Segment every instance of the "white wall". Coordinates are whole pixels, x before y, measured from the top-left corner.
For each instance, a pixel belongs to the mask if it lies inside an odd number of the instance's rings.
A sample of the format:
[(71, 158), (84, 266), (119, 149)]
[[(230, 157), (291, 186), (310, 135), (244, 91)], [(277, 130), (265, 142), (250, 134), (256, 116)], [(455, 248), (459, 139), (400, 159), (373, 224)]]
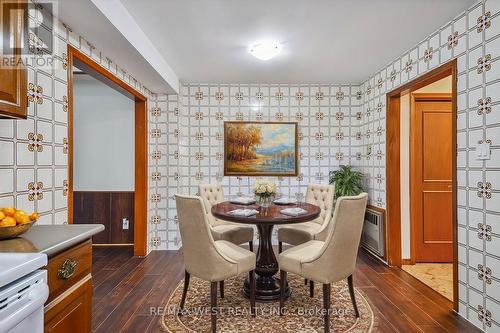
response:
[[(410, 100), (410, 93), (401, 95), (400, 104), (400, 134), (401, 138), (400, 151), (400, 178), (401, 200), (401, 221), (402, 259), (409, 259), (411, 255), (410, 250), (411, 235), (410, 234), (410, 159)], [(447, 77), (414, 91), (416, 93), (452, 93), (452, 76)]]
[(88, 75), (74, 75), (74, 153), (74, 191), (134, 191), (134, 101)]

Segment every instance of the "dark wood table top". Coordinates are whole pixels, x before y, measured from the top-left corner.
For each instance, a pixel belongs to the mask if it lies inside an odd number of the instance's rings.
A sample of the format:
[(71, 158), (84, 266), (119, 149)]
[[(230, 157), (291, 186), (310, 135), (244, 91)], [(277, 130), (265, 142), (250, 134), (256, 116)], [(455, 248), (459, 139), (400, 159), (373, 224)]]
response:
[[(211, 211), (214, 217), (223, 220), (240, 223), (247, 224), (291, 224), (304, 222), (312, 220), (318, 217), (320, 213), (320, 207), (310, 204), (304, 203), (289, 205), (278, 205), (272, 204), (267, 208), (262, 208), (259, 204), (248, 205), (234, 204), (228, 201), (213, 205)], [(260, 211), (255, 215), (247, 217), (243, 216), (235, 216), (228, 213), (228, 212), (236, 209), (254, 209)], [(291, 216), (283, 214), (279, 211), (286, 208), (293, 208), (295, 207), (300, 207), (307, 211), (306, 213), (295, 216)]]

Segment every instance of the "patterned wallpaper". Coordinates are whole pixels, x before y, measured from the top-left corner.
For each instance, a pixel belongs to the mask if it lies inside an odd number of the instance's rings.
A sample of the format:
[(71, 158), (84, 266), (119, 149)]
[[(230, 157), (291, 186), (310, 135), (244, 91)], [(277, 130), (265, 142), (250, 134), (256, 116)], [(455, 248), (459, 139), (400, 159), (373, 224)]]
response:
[(187, 84), (182, 87), (182, 93), (177, 102), (176, 96), (164, 96), (158, 98), (157, 107), (158, 116), (157, 129), (168, 132), (168, 146), (157, 143), (167, 151), (168, 159), (165, 165), (158, 161), (158, 170), (168, 171), (168, 181), (158, 188), (159, 195), (168, 197), (165, 203), (158, 204), (151, 215), (158, 216), (155, 221), (157, 225), (153, 237), (158, 248), (165, 248), (163, 244), (167, 243), (167, 248), (177, 248), (179, 244), (174, 196), (177, 192), (197, 194), (199, 182), (221, 182), (226, 196), (242, 193), (250, 193), (255, 178), (249, 177), (223, 177), (223, 122), (230, 120), (274, 121), (296, 121), (299, 125), (299, 152), (300, 174), (296, 177), (275, 178), (282, 193), (296, 198), (298, 193), (304, 194), (308, 183), (313, 182), (328, 182), (328, 172), (340, 164), (356, 164), (360, 159), (362, 141), (360, 111), (361, 95), (358, 86), (342, 85), (279, 85), (223, 84), (219, 85), (197, 84)]
[(150, 195), (148, 236), (150, 248), (155, 250), (178, 249), (180, 245), (180, 238), (177, 221), (177, 215), (174, 194), (181, 192), (179, 171), (181, 168), (179, 162), (179, 128), (180, 110), (177, 99), (177, 95), (159, 95), (150, 108), (150, 154), (149, 179)]
[(344, 85), (296, 85), (222, 84), (218, 85), (198, 84), (187, 84), (182, 86), (181, 95), (159, 95), (156, 103), (151, 112), (155, 116), (150, 133), (158, 133), (151, 143), (151, 151), (159, 151), (163, 157), (153, 162), (151, 181), (157, 192), (153, 195), (157, 201), (151, 205), (151, 227), (150, 236), (155, 249), (174, 249), (180, 247), (174, 196), (177, 192), (197, 194), (199, 182), (222, 182), (226, 195), (250, 192), (254, 179), (249, 177), (223, 177), (223, 122), (229, 120), (280, 121), (297, 121), (299, 125), (299, 143), (300, 173), (298, 177), (275, 178), (282, 193), (291, 196), (304, 192), (309, 182), (328, 182), (328, 172), (340, 164), (357, 164), (361, 158), (361, 94), (358, 86)]
[(249, 193), (254, 177), (223, 177), (223, 123), (230, 120), (253, 121), (291, 121), (299, 123), (299, 155), (300, 173), (298, 177), (286, 177), (276, 179), (283, 194), (294, 196), (298, 192), (303, 191), (309, 182), (327, 182), (329, 170), (340, 164), (347, 164), (356, 159), (356, 154), (362, 142), (360, 137), (355, 137), (361, 123), (355, 116), (360, 109), (361, 97), (357, 94), (359, 87), (326, 85), (322, 86), (302, 85), (208, 85), (189, 84), (184, 86), (182, 92), (182, 119), (180, 131), (181, 143), (180, 157), (182, 165), (191, 165), (182, 175), (183, 185), (192, 193), (197, 193), (198, 182), (221, 181), (228, 195), (233, 195), (239, 192)]
[[(489, 0), (476, 4), (382, 69), (361, 85), (322, 86), (312, 85), (263, 85), (185, 84), (179, 96), (162, 96), (156, 105), (160, 108), (164, 124), (157, 124), (168, 132), (168, 143), (163, 146), (168, 155), (168, 183), (159, 191), (168, 198), (156, 211), (164, 217), (152, 233), (159, 235), (158, 248), (177, 248), (179, 242), (173, 196), (178, 191), (196, 194), (199, 181), (221, 181), (227, 194), (247, 193), (253, 181), (246, 177), (222, 177), (223, 120), (267, 120), (300, 121), (301, 176), (294, 178), (277, 179), (283, 192), (288, 195), (304, 192), (306, 184), (310, 182), (326, 182), (328, 171), (343, 163), (355, 165), (365, 172), (371, 204), (385, 208), (385, 111), (385, 93), (454, 58), (458, 58), (458, 106), (459, 264), (459, 313), (480, 328), (493, 332), (500, 330), (500, 293), (500, 209), (495, 196), (500, 194), (500, 8), (500, 0)], [(489, 161), (479, 162), (474, 159), (475, 143), (481, 140), (491, 140), (493, 157)]]
[[(184, 84), (180, 95), (154, 95), (138, 81), (95, 48), (92, 44), (60, 22), (46, 28), (46, 36), (52, 36), (55, 42), (56, 54), (54, 66), (47, 70), (34, 64), (29, 67), (29, 116), (27, 120), (0, 120), (0, 206), (14, 204), (23, 209), (40, 211), (42, 224), (58, 224), (67, 222), (67, 121), (66, 44), (72, 44), (121, 79), (149, 97), (149, 164), (148, 249), (176, 249), (180, 246), (173, 194), (179, 192), (196, 193), (199, 181), (222, 181), (227, 195), (249, 192), (252, 180), (246, 177), (222, 177), (223, 120), (298, 121), (300, 132), (300, 177), (277, 179), (284, 194), (293, 196), (304, 191), (308, 182), (327, 182), (328, 171), (341, 164), (350, 164), (360, 167), (367, 175), (366, 182), (372, 204), (385, 207), (385, 93), (450, 59), (457, 58), (459, 66), (458, 93), (459, 277), (460, 314), (487, 331), (500, 331), (500, 208), (498, 201), (500, 190), (500, 0), (489, 0), (480, 2), (445, 25), (361, 84), (329, 85)], [(492, 140), (492, 159), (483, 163), (474, 159), (474, 145), (481, 140)], [(32, 51), (37, 54), (37, 47), (33, 44)]]
[[(68, 144), (67, 121), (68, 102), (67, 81), (67, 45), (71, 44), (122, 80), (142, 93), (150, 99), (149, 104), (155, 96), (124, 69), (120, 67), (94, 47), (91, 43), (72, 31), (70, 27), (55, 19), (52, 26), (42, 25), (39, 35), (30, 39), (30, 50), (34, 58), (28, 65), (28, 97), (29, 103), (28, 120), (14, 120), (0, 119), (0, 206), (14, 205), (23, 210), (41, 212), (39, 224), (67, 224), (67, 170)], [(38, 38), (45, 42), (51, 38), (54, 46), (53, 66), (43, 65), (48, 56), (42, 53), (35, 42)], [(38, 16), (30, 12), (29, 20), (38, 21)], [(51, 15), (46, 12), (44, 16)]]
[[(459, 278), (459, 288), (460, 314), (488, 332), (500, 332), (500, 141), (500, 0), (490, 0), (478, 3), (446, 24), (372, 76), (362, 84), (363, 152), (361, 167), (368, 176), (366, 181), (371, 203), (385, 208), (385, 131), (386, 93), (433, 68), (454, 58), (458, 58), (458, 126), (457, 130), (458, 152), (458, 166)], [(481, 161), (475, 160), (475, 147), (478, 141), (491, 141), (492, 155), (490, 160)], [(370, 146), (372, 152), (369, 157), (366, 153)]]

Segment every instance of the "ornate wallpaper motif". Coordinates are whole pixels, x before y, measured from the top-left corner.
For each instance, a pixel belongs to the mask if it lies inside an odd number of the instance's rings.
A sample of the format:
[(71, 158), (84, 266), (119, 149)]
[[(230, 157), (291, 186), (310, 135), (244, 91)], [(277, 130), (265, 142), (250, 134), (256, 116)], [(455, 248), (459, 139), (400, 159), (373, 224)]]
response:
[(224, 84), (217, 85), (199, 84), (187, 84), (182, 86), (182, 94), (178, 96), (159, 96), (156, 104), (150, 111), (155, 114), (155, 124), (151, 123), (151, 132), (161, 132), (161, 136), (152, 140), (151, 151), (159, 151), (168, 158), (156, 161), (152, 172), (156, 177), (158, 173), (165, 176), (151, 180), (157, 193), (162, 199), (151, 206), (151, 216), (154, 220), (154, 226), (151, 230), (151, 235), (154, 239), (156, 248), (179, 248), (179, 239), (174, 195), (178, 192), (197, 194), (199, 182), (222, 182), (226, 196), (240, 193), (250, 193), (254, 179), (250, 177), (223, 177), (223, 124), (225, 120), (240, 121), (248, 120), (259, 121), (297, 121), (299, 125), (299, 154), (300, 174), (296, 177), (275, 178), (284, 194), (295, 197), (304, 193), (308, 182), (328, 182), (328, 171), (341, 164), (356, 164), (361, 150), (362, 140), (355, 135), (360, 130), (361, 122), (355, 116), (360, 111), (361, 96), (358, 86), (344, 85), (294, 85)]
[[(386, 93), (428, 71), (454, 58), (458, 58), (458, 113), (457, 138), (458, 148), (457, 165), (458, 188), (459, 294), (460, 314), (482, 329), (493, 332), (500, 331), (500, 228), (500, 11), (500, 0), (486, 0), (478, 3), (436, 31), (371, 77), (362, 84), (362, 127), (363, 147), (360, 165), (367, 175), (366, 182), (369, 192), (371, 204), (385, 207), (385, 157)], [(475, 160), (475, 146), (483, 140), (491, 143), (492, 155), (490, 160), (482, 161)]]
[[(500, 185), (500, 0), (480, 1), (416, 45), (361, 84), (329, 85), (184, 84), (179, 95), (154, 95), (124, 70), (102, 54), (90, 43), (58, 21), (49, 35), (55, 36), (56, 57), (54, 67), (48, 71), (33, 64), (28, 71), (29, 116), (27, 120), (1, 120), (0, 126), (0, 206), (15, 204), (22, 209), (41, 211), (40, 223), (51, 224), (65, 223), (67, 219), (67, 69), (66, 44), (71, 43), (115, 75), (148, 96), (150, 139), (149, 164), (148, 249), (176, 249), (180, 246), (174, 196), (178, 192), (196, 193), (198, 182), (221, 181), (227, 195), (249, 192), (253, 180), (239, 177), (222, 177), (223, 150), (223, 120), (298, 121), (300, 130), (300, 176), (291, 178), (278, 178), (283, 193), (292, 196), (305, 192), (306, 185), (311, 182), (327, 182), (328, 172), (340, 164), (349, 163), (362, 169), (365, 173), (371, 204), (385, 207), (385, 93), (454, 58), (458, 58), (458, 150), (459, 288), (460, 314), (481, 328), (492, 332), (500, 330), (500, 210), (498, 202)], [(491, 140), (492, 158), (487, 161), (478, 161), (474, 158), (476, 142)]]
[[(14, 205), (26, 211), (38, 211), (40, 216), (39, 224), (67, 224), (67, 194), (68, 190), (67, 173), (68, 142), (67, 125), (68, 100), (67, 95), (67, 45), (71, 44), (122, 80), (148, 97), (150, 105), (155, 97), (149, 90), (110, 59), (106, 57), (89, 42), (77, 34), (68, 26), (54, 19), (54, 26), (42, 25), (43, 36), (30, 37), (30, 41), (36, 39), (42, 42), (44, 38), (52, 38), (54, 47), (54, 61), (52, 67), (38, 65), (36, 61), (28, 65), (28, 120), (0, 120), (0, 206)], [(29, 47), (32, 54), (38, 58), (44, 55), (35, 47)], [(39, 20), (36, 16), (29, 16), (30, 20)]]

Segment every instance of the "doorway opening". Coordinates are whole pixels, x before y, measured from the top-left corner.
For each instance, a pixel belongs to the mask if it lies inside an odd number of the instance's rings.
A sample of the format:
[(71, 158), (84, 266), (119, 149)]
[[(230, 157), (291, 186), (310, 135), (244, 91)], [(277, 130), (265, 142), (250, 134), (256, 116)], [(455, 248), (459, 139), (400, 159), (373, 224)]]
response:
[[(147, 217), (147, 98), (119, 79), (88, 57), (68, 44), (68, 223), (105, 223), (106, 231), (96, 239), (96, 243), (112, 245), (133, 245), (135, 256), (143, 256), (147, 254), (146, 239)], [(93, 140), (111, 141), (112, 132), (121, 131), (119, 142), (122, 147), (114, 146), (117, 150), (122, 149), (123, 153), (116, 152), (115, 158), (111, 158), (112, 154), (106, 148), (114, 149), (108, 143), (89, 142)], [(85, 160), (85, 156), (99, 158), (99, 152), (108, 165), (93, 165)], [(119, 114), (119, 110), (112, 110), (119, 104), (132, 109)], [(106, 176), (105, 168), (112, 173), (122, 173), (122, 177)], [(106, 186), (115, 186), (116, 190), (109, 190)], [(108, 99), (113, 99), (108, 106), (104, 105)], [(106, 127), (111, 131), (106, 139)]]
[(457, 310), (458, 304), (458, 277), (456, 201), (456, 59), (387, 94), (387, 258), (389, 264), (400, 267), (448, 299), (450, 306)]

